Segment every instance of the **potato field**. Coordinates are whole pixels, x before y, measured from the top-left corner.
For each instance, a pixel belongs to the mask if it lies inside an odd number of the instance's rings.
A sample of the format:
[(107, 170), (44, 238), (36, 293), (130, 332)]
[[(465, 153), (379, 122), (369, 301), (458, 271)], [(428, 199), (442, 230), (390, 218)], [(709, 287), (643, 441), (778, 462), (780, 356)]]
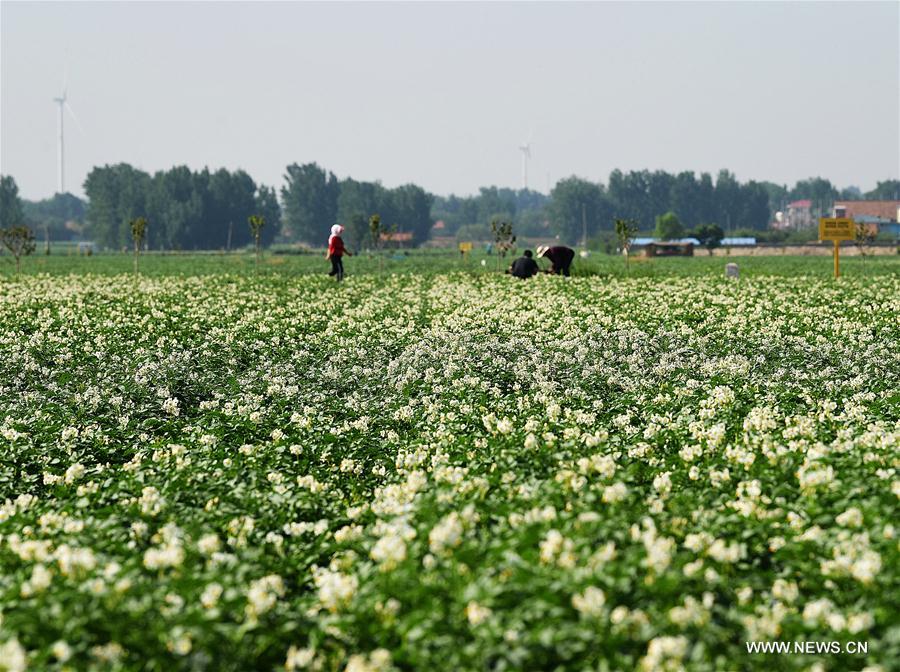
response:
[[(411, 671), (897, 670), (900, 664), (900, 276), (895, 272), (840, 278), (760, 275), (729, 281), (717, 274), (656, 278), (540, 276), (524, 283), (497, 273), (436, 272), (352, 275), (340, 285), (324, 276), (236, 273), (202, 275), (44, 274), (7, 277), (0, 286), (0, 670)], [(867, 650), (785, 655), (747, 652), (754, 641), (867, 643)]]

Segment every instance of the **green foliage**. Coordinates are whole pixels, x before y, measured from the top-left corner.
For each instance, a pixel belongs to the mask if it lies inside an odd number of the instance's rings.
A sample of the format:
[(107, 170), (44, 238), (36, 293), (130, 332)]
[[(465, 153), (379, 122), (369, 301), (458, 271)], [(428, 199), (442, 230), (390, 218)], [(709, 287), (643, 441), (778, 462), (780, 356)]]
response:
[(586, 230), (587, 236), (592, 237), (605, 228), (608, 230), (613, 212), (612, 205), (606, 197), (602, 186), (577, 177), (573, 176), (557, 182), (551, 193), (551, 202), (549, 210), (550, 220), (555, 231), (563, 242), (574, 244), (582, 239)]
[(699, 240), (701, 245), (707, 249), (709, 255), (712, 255), (712, 251), (721, 245), (721, 242), (724, 237), (724, 232), (721, 227), (716, 224), (702, 224), (693, 231), (692, 235)]
[(17, 275), (20, 270), (20, 261), (22, 256), (30, 255), (35, 249), (34, 235), (32, 231), (29, 227), (22, 225), (18, 225), (0, 229), (0, 242), (13, 256), (15, 260)]
[(255, 242), (255, 260), (257, 272), (259, 267), (260, 257), (260, 245), (262, 232), (266, 222), (264, 217), (255, 213), (248, 218), (248, 222), (252, 236)]
[(875, 189), (865, 194), (865, 199), (870, 200), (900, 200), (900, 180), (891, 180), (879, 181)]
[(44, 230), (49, 238), (55, 241), (69, 240), (80, 237), (84, 230), (87, 208), (87, 202), (69, 193), (61, 194), (57, 193), (50, 198), (35, 202), (23, 200), (23, 208), (26, 220), (36, 229)]
[(391, 226), (394, 232), (412, 232), (412, 245), (418, 245), (428, 240), (434, 221), (431, 216), (431, 209), (434, 197), (419, 186), (412, 184), (408, 184), (389, 191), (389, 200), (393, 210), (393, 216), (385, 220), (391, 222)]
[[(153, 212), (153, 219), (168, 222), (170, 213), (162, 210), (159, 206), (162, 197), (152, 193), (153, 179), (146, 173), (135, 169), (126, 163), (112, 166), (94, 167), (86, 178), (84, 187), (88, 200), (87, 223), (90, 236), (100, 245), (113, 249), (118, 249), (130, 246), (132, 233), (128, 230), (128, 222), (142, 213)], [(153, 208), (148, 210), (148, 198), (153, 201)]]
[(505, 220), (514, 221), (518, 231), (524, 235), (547, 236), (550, 232), (546, 222), (549, 197), (539, 192), (527, 189), (514, 190), (506, 188), (490, 187), (482, 187), (477, 195), (466, 197), (451, 196), (447, 197), (436, 196), (431, 211), (432, 220), (443, 220), (445, 227), (441, 235), (452, 236), (463, 226), (481, 225), (484, 230), (488, 228), (491, 220), (500, 213)]
[(139, 251), (144, 243), (147, 226), (147, 219), (140, 217), (132, 220), (131, 219), (130, 226), (135, 252)]
[(368, 221), (370, 237), (373, 247), (377, 250), (381, 248), (384, 242), (382, 237), (385, 232), (385, 228), (382, 224), (380, 215), (374, 214), (370, 216)]
[(529, 209), (527, 210), (520, 210), (516, 216), (515, 221), (516, 230), (520, 237), (536, 237), (547, 238), (553, 235), (548, 211), (539, 209)]
[(210, 198), (204, 200), (203, 215), (192, 228), (191, 236), (185, 239), (185, 247), (204, 247), (218, 249), (240, 247), (251, 243), (252, 237), (240, 224), (255, 212), (266, 211), (266, 221), (278, 222), (279, 210), (274, 190), (263, 186), (258, 187), (246, 172), (239, 170), (233, 173), (222, 169), (209, 175), (207, 180), (205, 172), (194, 178), (201, 183), (200, 193), (209, 193)]
[(798, 181), (789, 193), (790, 201), (808, 199), (812, 201), (813, 212), (815, 217), (824, 216), (830, 212), (834, 200), (838, 199), (840, 195), (836, 187), (827, 179), (819, 177), (812, 177), (805, 180)]
[(385, 225), (396, 226), (396, 231), (413, 233), (413, 244), (417, 246), (429, 238), (433, 221), (430, 214), (433, 197), (418, 186), (410, 184), (389, 190), (377, 183), (361, 182), (350, 179), (340, 182), (338, 201), (338, 222), (348, 222), (357, 215), (367, 218), (372, 213), (378, 213)]
[(251, 233), (258, 246), (262, 231), (266, 223), (264, 217), (260, 215), (251, 215), (248, 219), (248, 223), (250, 227)]
[(621, 249), (619, 239), (615, 231), (602, 231), (589, 240), (589, 249), (602, 252), (608, 255), (616, 255)]
[(502, 219), (493, 219), (491, 222), (491, 229), (494, 240), (494, 245), (499, 257), (505, 257), (508, 251), (512, 249), (516, 240), (516, 236), (513, 231), (513, 226), (511, 222), (500, 220)]
[(674, 240), (684, 236), (685, 229), (678, 217), (675, 213), (671, 211), (656, 217), (655, 235), (658, 239), (665, 240)]
[(443, 221), (444, 225), (443, 235), (455, 235), (461, 227), (473, 225), (478, 223), (479, 197), (475, 196), (469, 197), (460, 197), (453, 195), (448, 197), (436, 196), (431, 212), (432, 219)]
[(636, 221), (627, 219), (617, 218), (614, 221), (614, 228), (617, 241), (620, 249), (627, 255), (635, 237), (639, 229), (639, 225)]
[(144, 243), (147, 227), (147, 220), (143, 217), (139, 217), (130, 221), (130, 226), (134, 248), (134, 272), (138, 273), (138, 259), (140, 251)]
[(257, 261), (259, 260), (260, 246), (262, 232), (266, 222), (264, 217), (255, 213), (248, 218), (248, 222), (252, 236), (255, 242), (255, 246)]
[(638, 222), (628, 219), (616, 218), (614, 221), (614, 229), (616, 238), (620, 248), (624, 255), (626, 271), (629, 272), (629, 255), (631, 246), (639, 228)]
[(709, 174), (703, 172), (698, 179), (693, 172), (684, 172), (674, 175), (661, 171), (633, 171), (626, 174), (615, 169), (610, 175), (607, 193), (619, 216), (651, 223), (660, 212), (675, 211), (686, 226), (693, 227), (705, 222), (716, 221), (728, 222), (731, 227), (745, 227), (757, 230), (766, 228), (771, 219), (769, 193), (763, 185), (752, 181), (741, 185), (732, 173), (726, 170), (720, 171), (715, 182)]
[[(285, 176), (285, 186), (280, 189), (285, 210), (285, 225), (292, 238), (312, 244), (320, 244), (324, 231), (338, 220), (339, 214), (338, 202), (340, 187), (334, 174), (326, 171), (315, 163), (301, 165), (293, 164), (288, 166)], [(350, 213), (344, 213), (348, 218)]]
[(113, 249), (129, 246), (131, 241), (128, 223), (137, 216), (145, 216), (155, 224), (147, 239), (147, 247), (153, 249), (216, 249), (245, 246), (253, 242), (250, 232), (239, 224), (255, 212), (264, 212), (270, 225), (263, 234), (261, 244), (269, 244), (276, 234), (280, 221), (280, 211), (274, 190), (255, 184), (248, 174), (240, 170), (233, 173), (223, 170), (211, 174), (206, 169), (195, 173), (185, 166), (177, 166), (151, 176), (126, 164), (95, 167), (84, 182), (89, 202), (87, 214), (88, 232), (99, 245)]
[(0, 228), (10, 229), (16, 227), (22, 226), (25, 221), (21, 199), (18, 194), (18, 187), (13, 177), (9, 176), (2, 176), (0, 179)]
[(255, 210), (267, 225), (261, 235), (260, 241), (263, 246), (269, 245), (275, 236), (280, 231), (281, 225), (281, 208), (278, 202), (277, 194), (276, 190), (272, 187), (262, 185), (257, 188), (255, 200)]
[[(202, 276), (217, 274), (238, 277), (255, 274), (253, 254), (226, 254), (219, 252), (151, 252), (141, 254), (141, 274), (145, 276)], [(23, 274), (69, 275), (86, 273), (107, 276), (130, 273), (133, 255), (102, 251), (89, 257), (76, 254), (72, 253), (37, 258), (22, 268)], [(827, 280), (832, 276), (831, 257), (774, 254), (770, 256), (747, 256), (740, 260), (742, 277), (773, 276), (783, 278), (806, 276)], [(722, 273), (721, 258), (698, 255), (689, 258), (662, 257), (631, 264), (630, 276), (658, 279), (681, 277), (718, 278)], [(322, 274), (323, 265), (321, 252), (297, 246), (275, 244), (269, 257), (263, 256), (259, 271), (260, 276), (281, 276), (287, 283), (298, 276)], [(402, 261), (386, 256), (384, 266), (392, 274), (415, 274), (429, 277), (459, 272), (459, 253), (455, 246), (443, 249), (424, 248), (409, 251)], [(864, 262), (857, 255), (841, 259), (842, 276), (855, 276), (900, 275), (900, 255), (877, 254)], [(572, 266), (574, 274), (584, 276), (625, 277), (625, 267), (618, 257), (594, 254)], [(493, 242), (488, 228), (484, 237), (472, 236), (459, 239), (476, 242), (471, 258), (474, 262), (467, 271), (473, 273), (494, 273), (494, 255), (487, 255), (482, 242)], [(378, 258), (361, 255), (353, 258), (354, 276), (378, 272)], [(14, 269), (11, 264), (0, 264), (0, 286), (4, 276), (10, 277)], [(609, 251), (615, 252), (614, 232), (603, 234), (614, 237)], [(367, 232), (368, 222), (363, 220), (363, 227)]]
[(493, 233), (487, 224), (468, 224), (458, 228), (456, 234), (456, 240), (462, 242), (473, 241), (484, 242), (493, 241)]
[(857, 222), (855, 226), (855, 232), (854, 243), (860, 255), (864, 257), (868, 256), (871, 252), (870, 246), (874, 243), (878, 234), (878, 227), (861, 222)]
[(346, 243), (351, 244), (360, 249), (367, 247), (371, 239), (370, 225), (364, 214), (356, 212), (350, 215), (346, 222), (344, 239)]

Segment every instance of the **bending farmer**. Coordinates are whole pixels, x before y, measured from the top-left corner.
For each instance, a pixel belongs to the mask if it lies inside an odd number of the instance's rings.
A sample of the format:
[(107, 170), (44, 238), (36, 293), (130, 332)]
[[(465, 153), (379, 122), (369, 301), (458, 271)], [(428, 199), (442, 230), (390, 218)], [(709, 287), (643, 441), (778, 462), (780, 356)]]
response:
[(515, 277), (522, 279), (527, 279), (535, 275), (539, 272), (539, 267), (532, 257), (532, 250), (525, 250), (522, 257), (515, 259), (507, 272)]
[(538, 257), (547, 258), (551, 263), (551, 267), (548, 272), (554, 274), (558, 274), (562, 273), (565, 276), (570, 276), (570, 268), (575, 255), (574, 249), (564, 246), (555, 246), (551, 247), (543, 246), (538, 246), (537, 251)]

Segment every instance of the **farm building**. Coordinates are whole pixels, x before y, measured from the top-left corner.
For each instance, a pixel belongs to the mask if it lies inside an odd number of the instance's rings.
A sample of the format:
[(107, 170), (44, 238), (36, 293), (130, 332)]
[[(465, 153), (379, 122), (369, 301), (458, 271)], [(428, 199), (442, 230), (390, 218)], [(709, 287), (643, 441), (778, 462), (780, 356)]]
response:
[(835, 201), (833, 205), (833, 216), (857, 219), (861, 217), (868, 217), (895, 222), (900, 221), (900, 200), (874, 200), (868, 201), (862, 200), (848, 201)]
[(413, 236), (412, 232), (383, 232), (380, 237), (382, 242), (390, 246), (402, 247), (406, 244), (412, 244)]
[(690, 242), (670, 241), (663, 241), (661, 242), (652, 242), (644, 246), (644, 253), (646, 257), (667, 256), (694, 256), (694, 243)]
[[(645, 256), (693, 256), (693, 248), (701, 247), (701, 243), (697, 238), (691, 237), (682, 238), (671, 241), (662, 241), (649, 237), (637, 237), (632, 244), (632, 249), (636, 251), (643, 249)], [(724, 237), (720, 243), (720, 247), (753, 247), (757, 245), (757, 239), (753, 237)], [(664, 250), (665, 246), (676, 246), (680, 251), (675, 248)], [(691, 246), (691, 251), (687, 252), (685, 246)], [(647, 250), (652, 249), (652, 253)]]
[(887, 232), (892, 234), (896, 237), (900, 237), (900, 200), (858, 201), (835, 201), (832, 213), (834, 217), (845, 217), (854, 219), (858, 223), (862, 223), (875, 228), (876, 232)]
[(815, 222), (812, 210), (812, 201), (808, 199), (802, 199), (787, 204), (783, 222), (783, 228), (797, 230), (811, 227)]

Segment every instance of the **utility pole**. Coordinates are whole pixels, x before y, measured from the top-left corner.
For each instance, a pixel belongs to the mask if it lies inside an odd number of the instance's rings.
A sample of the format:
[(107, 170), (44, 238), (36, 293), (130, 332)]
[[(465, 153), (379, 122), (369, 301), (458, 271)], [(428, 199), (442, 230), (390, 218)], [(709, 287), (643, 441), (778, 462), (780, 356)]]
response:
[(582, 240), (582, 246), (587, 250), (587, 235), (586, 212), (586, 205), (582, 202), (582, 227), (583, 231)]

